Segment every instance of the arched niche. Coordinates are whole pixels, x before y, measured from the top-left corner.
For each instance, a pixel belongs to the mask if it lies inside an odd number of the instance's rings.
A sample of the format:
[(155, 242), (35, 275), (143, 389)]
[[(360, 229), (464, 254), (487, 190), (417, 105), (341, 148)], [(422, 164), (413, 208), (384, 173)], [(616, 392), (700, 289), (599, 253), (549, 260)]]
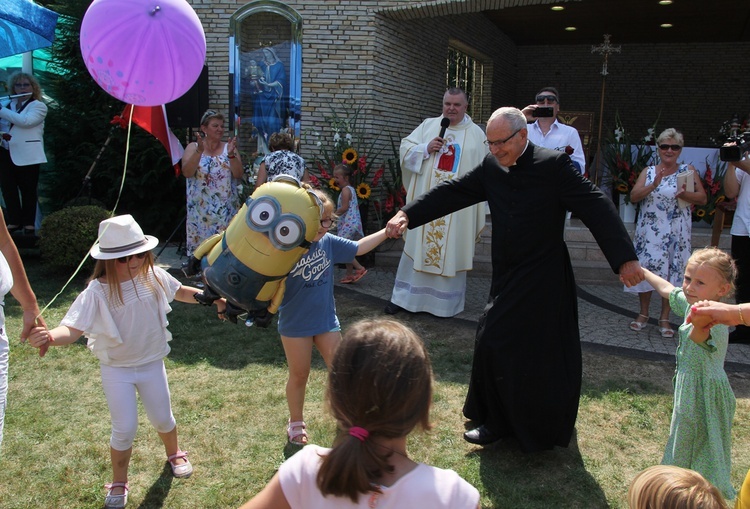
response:
[(257, 0), (247, 4), (235, 12), (230, 21), (230, 50), (229, 54), (230, 78), (230, 111), (235, 112), (229, 123), (238, 139), (241, 150), (263, 154), (268, 153), (267, 143), (270, 135), (281, 130), (288, 130), (298, 141), (300, 134), (301, 93), (301, 53), (302, 19), (298, 12), (285, 4), (274, 0)]

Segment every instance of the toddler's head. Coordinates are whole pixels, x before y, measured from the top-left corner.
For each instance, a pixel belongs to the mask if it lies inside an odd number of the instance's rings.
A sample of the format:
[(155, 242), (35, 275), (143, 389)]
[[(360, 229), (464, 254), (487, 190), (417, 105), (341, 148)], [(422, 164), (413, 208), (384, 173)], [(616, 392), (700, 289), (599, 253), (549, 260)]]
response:
[(737, 273), (737, 269), (734, 261), (729, 254), (716, 247), (708, 247), (695, 251), (688, 260), (685, 271), (682, 287), (687, 299), (691, 304), (700, 300), (718, 300), (730, 293), (733, 289), (734, 283)]
[(336, 180), (340, 187), (350, 184), (350, 177), (352, 173), (352, 170), (350, 166), (345, 164), (339, 164), (334, 167), (333, 174)]
[(628, 503), (630, 509), (729, 509), (718, 489), (697, 472), (679, 467), (666, 465), (657, 465), (646, 469), (638, 474), (633, 480), (628, 491)]

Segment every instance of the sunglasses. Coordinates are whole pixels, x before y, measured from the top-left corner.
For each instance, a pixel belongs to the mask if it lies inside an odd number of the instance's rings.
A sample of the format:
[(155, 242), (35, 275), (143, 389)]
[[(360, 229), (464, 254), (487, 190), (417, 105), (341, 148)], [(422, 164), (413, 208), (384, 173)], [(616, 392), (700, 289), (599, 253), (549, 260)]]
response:
[(682, 146), (674, 144), (661, 144), (660, 146), (659, 144), (659, 149), (665, 151), (669, 149), (673, 151), (680, 151), (682, 148)]
[(127, 263), (131, 258), (135, 257), (138, 259), (144, 259), (148, 252), (142, 252), (137, 254), (121, 257), (120, 257), (116, 259), (118, 263)]
[(546, 101), (552, 103), (556, 103), (557, 101), (557, 97), (553, 95), (539, 95), (537, 96), (536, 97), (536, 102), (541, 104), (545, 102)]
[(325, 228), (329, 228), (333, 225), (334, 221), (333, 219), (322, 219), (320, 222), (322, 227)]
[(217, 112), (214, 110), (208, 110), (202, 115), (200, 123), (201, 125), (205, 124), (208, 119), (212, 117), (217, 116)]

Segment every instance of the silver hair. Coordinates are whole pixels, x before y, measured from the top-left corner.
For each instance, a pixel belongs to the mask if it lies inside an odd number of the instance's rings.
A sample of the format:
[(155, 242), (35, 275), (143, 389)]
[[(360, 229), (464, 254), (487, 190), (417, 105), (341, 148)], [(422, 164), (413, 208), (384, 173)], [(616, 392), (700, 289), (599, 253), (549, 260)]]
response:
[(510, 126), (513, 131), (517, 130), (526, 129), (527, 123), (525, 115), (518, 109), (514, 107), (501, 107), (493, 112), (487, 123), (489, 126), (496, 118), (501, 117), (510, 124)]

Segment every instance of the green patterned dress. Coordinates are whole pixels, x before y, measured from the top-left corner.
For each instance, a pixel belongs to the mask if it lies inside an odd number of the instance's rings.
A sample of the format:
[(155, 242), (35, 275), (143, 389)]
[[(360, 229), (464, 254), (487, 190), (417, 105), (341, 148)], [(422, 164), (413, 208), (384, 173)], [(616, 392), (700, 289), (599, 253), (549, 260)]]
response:
[[(661, 464), (673, 465), (694, 470), (700, 473), (720, 490), (724, 497), (731, 500), (736, 496), (730, 480), (731, 462), (731, 429), (736, 403), (735, 397), (724, 369), (724, 362), (728, 345), (728, 326), (718, 325), (711, 328), (709, 339), (700, 345), (689, 338), (693, 325), (684, 322), (679, 329), (679, 341), (676, 353), (676, 370), (674, 380), (674, 404), (669, 437)], [(675, 288), (670, 295), (670, 307), (677, 315), (685, 317), (689, 309), (689, 304), (681, 288)]]

